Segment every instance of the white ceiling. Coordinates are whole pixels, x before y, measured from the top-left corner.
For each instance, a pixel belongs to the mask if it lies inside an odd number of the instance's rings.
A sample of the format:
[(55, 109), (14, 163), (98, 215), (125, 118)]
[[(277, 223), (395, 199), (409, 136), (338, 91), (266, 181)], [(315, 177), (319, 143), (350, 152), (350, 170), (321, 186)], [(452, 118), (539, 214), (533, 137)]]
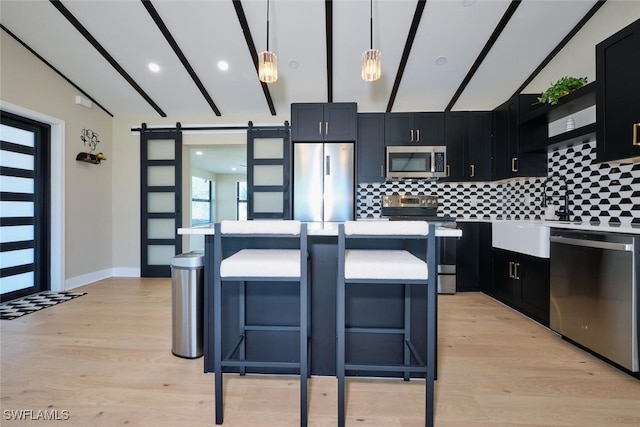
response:
[[(259, 81), (237, 9), (243, 11), (256, 52), (266, 49), (266, 0), (65, 0), (54, 2), (43, 0), (0, 0), (0, 24), (73, 84), (86, 97), (114, 116), (161, 118), (165, 116), (178, 122), (198, 117), (203, 124), (245, 124), (249, 121), (280, 123), (288, 119), (292, 102), (358, 102), (358, 112), (473, 110), (490, 110), (503, 102), (529, 80), (535, 70), (597, 2), (593, 0), (429, 0), (425, 3), (413, 0), (270, 0), (270, 49), (279, 55), (279, 81), (263, 86)], [(191, 166), (215, 173), (245, 173), (245, 146), (233, 134), (207, 136), (185, 134), (184, 141), (190, 148)], [(545, 85), (565, 74), (584, 74), (584, 52), (592, 53), (594, 44), (610, 34), (599, 23), (579, 32), (568, 45), (576, 54), (576, 58), (554, 69), (554, 61), (532, 84)], [(609, 23), (615, 29), (640, 17), (638, 3), (610, 0), (591, 20)], [(360, 79), (360, 56), (369, 46), (370, 6), (373, 11), (373, 45), (382, 51), (383, 75), (379, 82), (367, 83)], [(516, 5), (515, 12), (475, 70), (470, 72), (508, 10)], [(402, 59), (415, 12), (425, 6), (403, 69)], [(154, 19), (154, 10), (195, 74), (194, 80)], [(328, 72), (326, 6), (331, 5), (332, 68)], [(150, 61), (161, 65), (159, 74), (148, 71)], [(216, 65), (221, 60), (229, 62), (229, 71), (220, 71)], [(212, 107), (198, 87), (198, 80), (216, 107)], [(86, 31), (85, 35), (71, 23), (75, 19)], [(445, 58), (444, 64), (437, 65), (437, 58)], [(103, 51), (90, 42), (92, 37)], [(592, 55), (585, 60), (594, 63)]]
[[(9, 31), (114, 116), (211, 117), (210, 123), (234, 123), (272, 116), (268, 100), (272, 99), (277, 117), (288, 120), (291, 102), (357, 101), (359, 112), (390, 111), (445, 111), (512, 1), (506, 0), (427, 0), (403, 74), (398, 81), (401, 58), (419, 0), (373, 0), (373, 45), (382, 51), (383, 76), (378, 82), (366, 83), (360, 79), (360, 56), (369, 47), (369, 0), (333, 0), (332, 29), (333, 46), (332, 91), (329, 95), (328, 81), (325, 14), (324, 0), (270, 0), (270, 49), (278, 54), (279, 81), (266, 86), (267, 97), (257, 77), (252, 56), (248, 47), (232, 0), (154, 0), (147, 2), (136, 0), (63, 0), (59, 2), (113, 58), (148, 97), (142, 96), (69, 21), (50, 1), (0, 0), (0, 23)], [(523, 0), (451, 109), (456, 110), (489, 110), (503, 102), (518, 89), (595, 4), (596, 0)], [(241, 6), (257, 51), (266, 49), (266, 0), (243, 0), (235, 4)], [(154, 8), (222, 116), (217, 116), (145, 7), (145, 3)], [(162, 70), (155, 75), (146, 68), (149, 62), (157, 62)], [(222, 59), (230, 64), (228, 72), (220, 71), (216, 65)], [(446, 57), (446, 64), (436, 65), (437, 57)], [(397, 80), (397, 94), (392, 97)]]

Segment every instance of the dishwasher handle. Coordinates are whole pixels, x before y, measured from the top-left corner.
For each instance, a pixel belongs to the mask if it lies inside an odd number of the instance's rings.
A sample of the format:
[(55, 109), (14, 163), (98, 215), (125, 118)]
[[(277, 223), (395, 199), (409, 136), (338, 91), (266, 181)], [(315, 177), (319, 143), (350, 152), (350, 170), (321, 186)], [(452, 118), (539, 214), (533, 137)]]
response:
[(588, 240), (576, 238), (572, 238), (559, 236), (550, 236), (550, 242), (577, 246), (587, 247), (610, 250), (633, 252), (633, 244), (621, 243), (606, 242), (593, 240)]

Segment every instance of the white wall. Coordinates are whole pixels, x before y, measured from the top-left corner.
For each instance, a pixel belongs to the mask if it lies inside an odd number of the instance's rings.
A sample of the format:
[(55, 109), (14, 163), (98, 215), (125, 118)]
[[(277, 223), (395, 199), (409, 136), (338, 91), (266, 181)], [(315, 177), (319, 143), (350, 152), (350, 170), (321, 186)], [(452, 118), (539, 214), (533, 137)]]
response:
[[(589, 83), (596, 80), (595, 70), (596, 66), (595, 51), (595, 45), (607, 38), (626, 26), (640, 18), (640, 1), (634, 0), (608, 0), (565, 47), (538, 75), (523, 91), (523, 93), (541, 93), (563, 76), (587, 77)], [(541, 31), (544, 31), (544, 25), (541, 25)]]
[(236, 186), (238, 181), (246, 181), (246, 174), (216, 174), (216, 219), (219, 221), (230, 219), (236, 219), (236, 200), (237, 202)]
[[(52, 187), (64, 195), (64, 201), (59, 210), (65, 214), (54, 232), (62, 233), (62, 246), (54, 247), (52, 251), (65, 250), (62, 259), (65, 265), (57, 270), (64, 271), (61, 283), (55, 285), (63, 289), (73, 287), (112, 275), (113, 264), (112, 215), (112, 172), (117, 165), (112, 160), (112, 118), (94, 105), (91, 109), (75, 104), (75, 96), (80, 93), (4, 32), (0, 32), (0, 74), (1, 100), (38, 117), (47, 116), (64, 128), (61, 144), (64, 155), (58, 167), (61, 176), (53, 176)], [(108, 160), (97, 165), (75, 161), (77, 153), (87, 150), (80, 138), (83, 127), (98, 132), (100, 142), (96, 150), (104, 153)]]

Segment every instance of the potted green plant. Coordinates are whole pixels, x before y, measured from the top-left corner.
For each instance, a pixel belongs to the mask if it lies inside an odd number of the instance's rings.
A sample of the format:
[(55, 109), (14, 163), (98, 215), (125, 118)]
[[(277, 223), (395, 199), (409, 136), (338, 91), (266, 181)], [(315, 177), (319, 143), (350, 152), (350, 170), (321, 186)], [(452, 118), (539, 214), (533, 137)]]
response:
[(553, 105), (557, 104), (559, 98), (568, 94), (571, 92), (580, 88), (587, 84), (587, 77), (582, 77), (580, 78), (564, 76), (557, 81), (556, 83), (551, 85), (548, 89), (544, 91), (538, 99), (539, 102), (544, 103), (548, 103)]

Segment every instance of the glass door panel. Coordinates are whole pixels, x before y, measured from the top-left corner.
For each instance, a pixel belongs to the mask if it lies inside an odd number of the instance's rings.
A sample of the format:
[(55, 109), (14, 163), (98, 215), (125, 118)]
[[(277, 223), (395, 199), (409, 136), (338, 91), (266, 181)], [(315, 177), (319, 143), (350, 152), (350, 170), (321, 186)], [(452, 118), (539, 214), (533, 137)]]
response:
[(247, 151), (248, 219), (272, 218), (291, 219), (291, 208), (289, 183), (290, 159), (290, 136), (288, 122), (283, 128), (256, 128), (250, 127), (247, 133)]
[(181, 227), (181, 158), (182, 144), (180, 131), (164, 131), (142, 130), (141, 136), (141, 277), (170, 277), (170, 265), (172, 257), (182, 251), (182, 239), (177, 236), (177, 228)]
[(50, 289), (49, 226), (50, 222), (49, 195), (49, 139), (50, 129), (48, 125), (3, 112), (0, 115), (0, 191), (2, 195), (0, 202), (0, 287), (1, 301), (6, 301)]

